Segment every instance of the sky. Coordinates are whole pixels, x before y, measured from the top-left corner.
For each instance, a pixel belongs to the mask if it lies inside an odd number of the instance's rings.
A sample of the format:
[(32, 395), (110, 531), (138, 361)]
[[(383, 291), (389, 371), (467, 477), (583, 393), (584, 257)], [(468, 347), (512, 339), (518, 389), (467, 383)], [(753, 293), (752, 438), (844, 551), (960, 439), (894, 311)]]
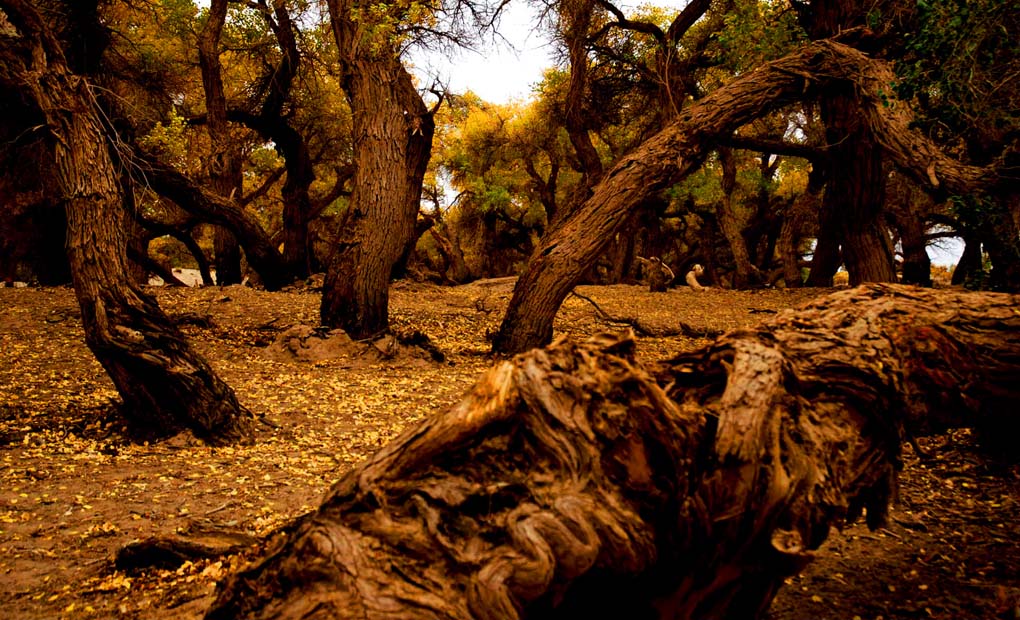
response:
[[(543, 71), (555, 64), (552, 47), (544, 31), (537, 29), (537, 13), (525, 0), (511, 1), (500, 24), (499, 31), (509, 44), (504, 43), (480, 45), (477, 51), (463, 51), (447, 57), (438, 53), (412, 55), (413, 70), (425, 85), (438, 76), (451, 92), (460, 93), (470, 90), (483, 99), (492, 103), (506, 103), (513, 100), (525, 100), (531, 97), (533, 86), (541, 80)], [(614, 3), (628, 15), (637, 7), (644, 4), (682, 9), (689, 0), (648, 0), (644, 1), (619, 1)]]
[(427, 53), (416, 52), (411, 55), (412, 69), (422, 83), (429, 84), (436, 76), (453, 93), (463, 93), (470, 90), (483, 99), (492, 103), (506, 103), (512, 100), (525, 100), (531, 97), (532, 87), (541, 80), (544, 69), (553, 66), (552, 48), (543, 32), (535, 30), (537, 18), (532, 9), (523, 2), (517, 3), (512, 2), (501, 22), (500, 31), (506, 42), (490, 42), (479, 46), (477, 51), (463, 50), (448, 56), (437, 52)]

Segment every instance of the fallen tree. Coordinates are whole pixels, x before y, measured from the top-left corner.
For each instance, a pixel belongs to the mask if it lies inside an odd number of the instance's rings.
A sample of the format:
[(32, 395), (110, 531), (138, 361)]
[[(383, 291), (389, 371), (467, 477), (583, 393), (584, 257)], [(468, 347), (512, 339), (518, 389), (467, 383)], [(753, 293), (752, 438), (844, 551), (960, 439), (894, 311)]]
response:
[(901, 444), (910, 434), (953, 423), (1000, 428), (1012, 423), (1008, 415), (1020, 394), (1020, 297), (873, 284), (832, 295), (799, 309), (784, 312), (760, 327), (728, 333), (705, 348), (646, 369), (635, 361), (632, 338), (602, 335), (580, 344), (561, 341), (495, 365), (458, 406), (409, 430), (336, 484), (320, 507), (275, 535), (261, 560), (228, 580), (207, 618), (536, 618), (557, 617), (752, 618), (765, 611), (784, 578), (802, 569), (833, 526), (852, 521), (865, 510), (871, 527), (881, 525), (895, 489)]

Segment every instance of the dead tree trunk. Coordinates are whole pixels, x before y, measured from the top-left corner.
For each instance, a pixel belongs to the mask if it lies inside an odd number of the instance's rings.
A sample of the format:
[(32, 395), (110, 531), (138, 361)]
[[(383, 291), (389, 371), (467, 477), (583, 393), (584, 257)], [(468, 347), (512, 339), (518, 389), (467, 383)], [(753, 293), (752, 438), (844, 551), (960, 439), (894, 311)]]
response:
[(745, 619), (761, 615), (786, 577), (803, 569), (832, 526), (854, 520), (865, 508), (870, 526), (882, 524), (894, 486), (904, 436), (947, 423), (1005, 423), (1020, 395), (1020, 318), (1014, 310), (1020, 297), (876, 284), (834, 294), (803, 308), (783, 313), (765, 325), (724, 335), (711, 345), (647, 370), (635, 362), (633, 339), (602, 335), (580, 345), (563, 341), (501, 363), (489, 371), (459, 405), (412, 428), (334, 486), (321, 507), (278, 534), (264, 558), (228, 581), (207, 618), (682, 618)]

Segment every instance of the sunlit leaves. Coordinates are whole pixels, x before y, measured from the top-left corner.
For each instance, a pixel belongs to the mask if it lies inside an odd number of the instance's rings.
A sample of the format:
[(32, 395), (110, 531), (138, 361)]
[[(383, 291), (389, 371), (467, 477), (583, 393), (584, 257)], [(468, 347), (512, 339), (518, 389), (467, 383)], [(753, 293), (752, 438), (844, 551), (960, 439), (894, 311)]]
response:
[(785, 2), (752, 0), (738, 0), (723, 19), (724, 27), (718, 35), (720, 59), (733, 71), (742, 72), (787, 53), (793, 45), (804, 38), (803, 31), (797, 22), (795, 13), (791, 11)]
[(158, 121), (148, 133), (139, 139), (140, 145), (150, 152), (157, 155), (164, 161), (178, 168), (183, 168), (187, 160), (189, 146), (185, 135), (186, 125), (184, 118), (177, 113), (175, 109), (171, 109), (166, 121)]

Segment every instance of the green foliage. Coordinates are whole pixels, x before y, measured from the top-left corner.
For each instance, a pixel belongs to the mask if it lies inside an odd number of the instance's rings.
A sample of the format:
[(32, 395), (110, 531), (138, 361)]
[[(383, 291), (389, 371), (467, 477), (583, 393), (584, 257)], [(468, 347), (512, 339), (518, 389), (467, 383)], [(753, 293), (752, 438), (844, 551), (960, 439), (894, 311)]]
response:
[(921, 124), (935, 137), (947, 141), (962, 134), (982, 133), (986, 139), (995, 139), (1020, 128), (1020, 81), (1017, 77), (1017, 60), (1020, 55), (1020, 13), (1015, 0), (917, 0), (917, 27), (904, 35), (906, 53), (896, 67), (901, 80), (898, 89), (900, 97), (907, 100), (916, 99), (922, 112)]
[(160, 0), (156, 5), (157, 15), (161, 16), (161, 25), (166, 35), (177, 37), (181, 37), (192, 34), (198, 10), (193, 0)]
[(188, 155), (187, 126), (185, 119), (172, 108), (165, 123), (161, 121), (156, 123), (150, 131), (139, 139), (140, 146), (150, 152), (158, 156), (164, 161), (179, 169), (186, 167)]
[(717, 36), (719, 46), (718, 57), (731, 70), (746, 71), (762, 63), (779, 57), (789, 52), (795, 44), (805, 39), (805, 34), (785, 2), (750, 0), (737, 0), (724, 18), (724, 26)]

